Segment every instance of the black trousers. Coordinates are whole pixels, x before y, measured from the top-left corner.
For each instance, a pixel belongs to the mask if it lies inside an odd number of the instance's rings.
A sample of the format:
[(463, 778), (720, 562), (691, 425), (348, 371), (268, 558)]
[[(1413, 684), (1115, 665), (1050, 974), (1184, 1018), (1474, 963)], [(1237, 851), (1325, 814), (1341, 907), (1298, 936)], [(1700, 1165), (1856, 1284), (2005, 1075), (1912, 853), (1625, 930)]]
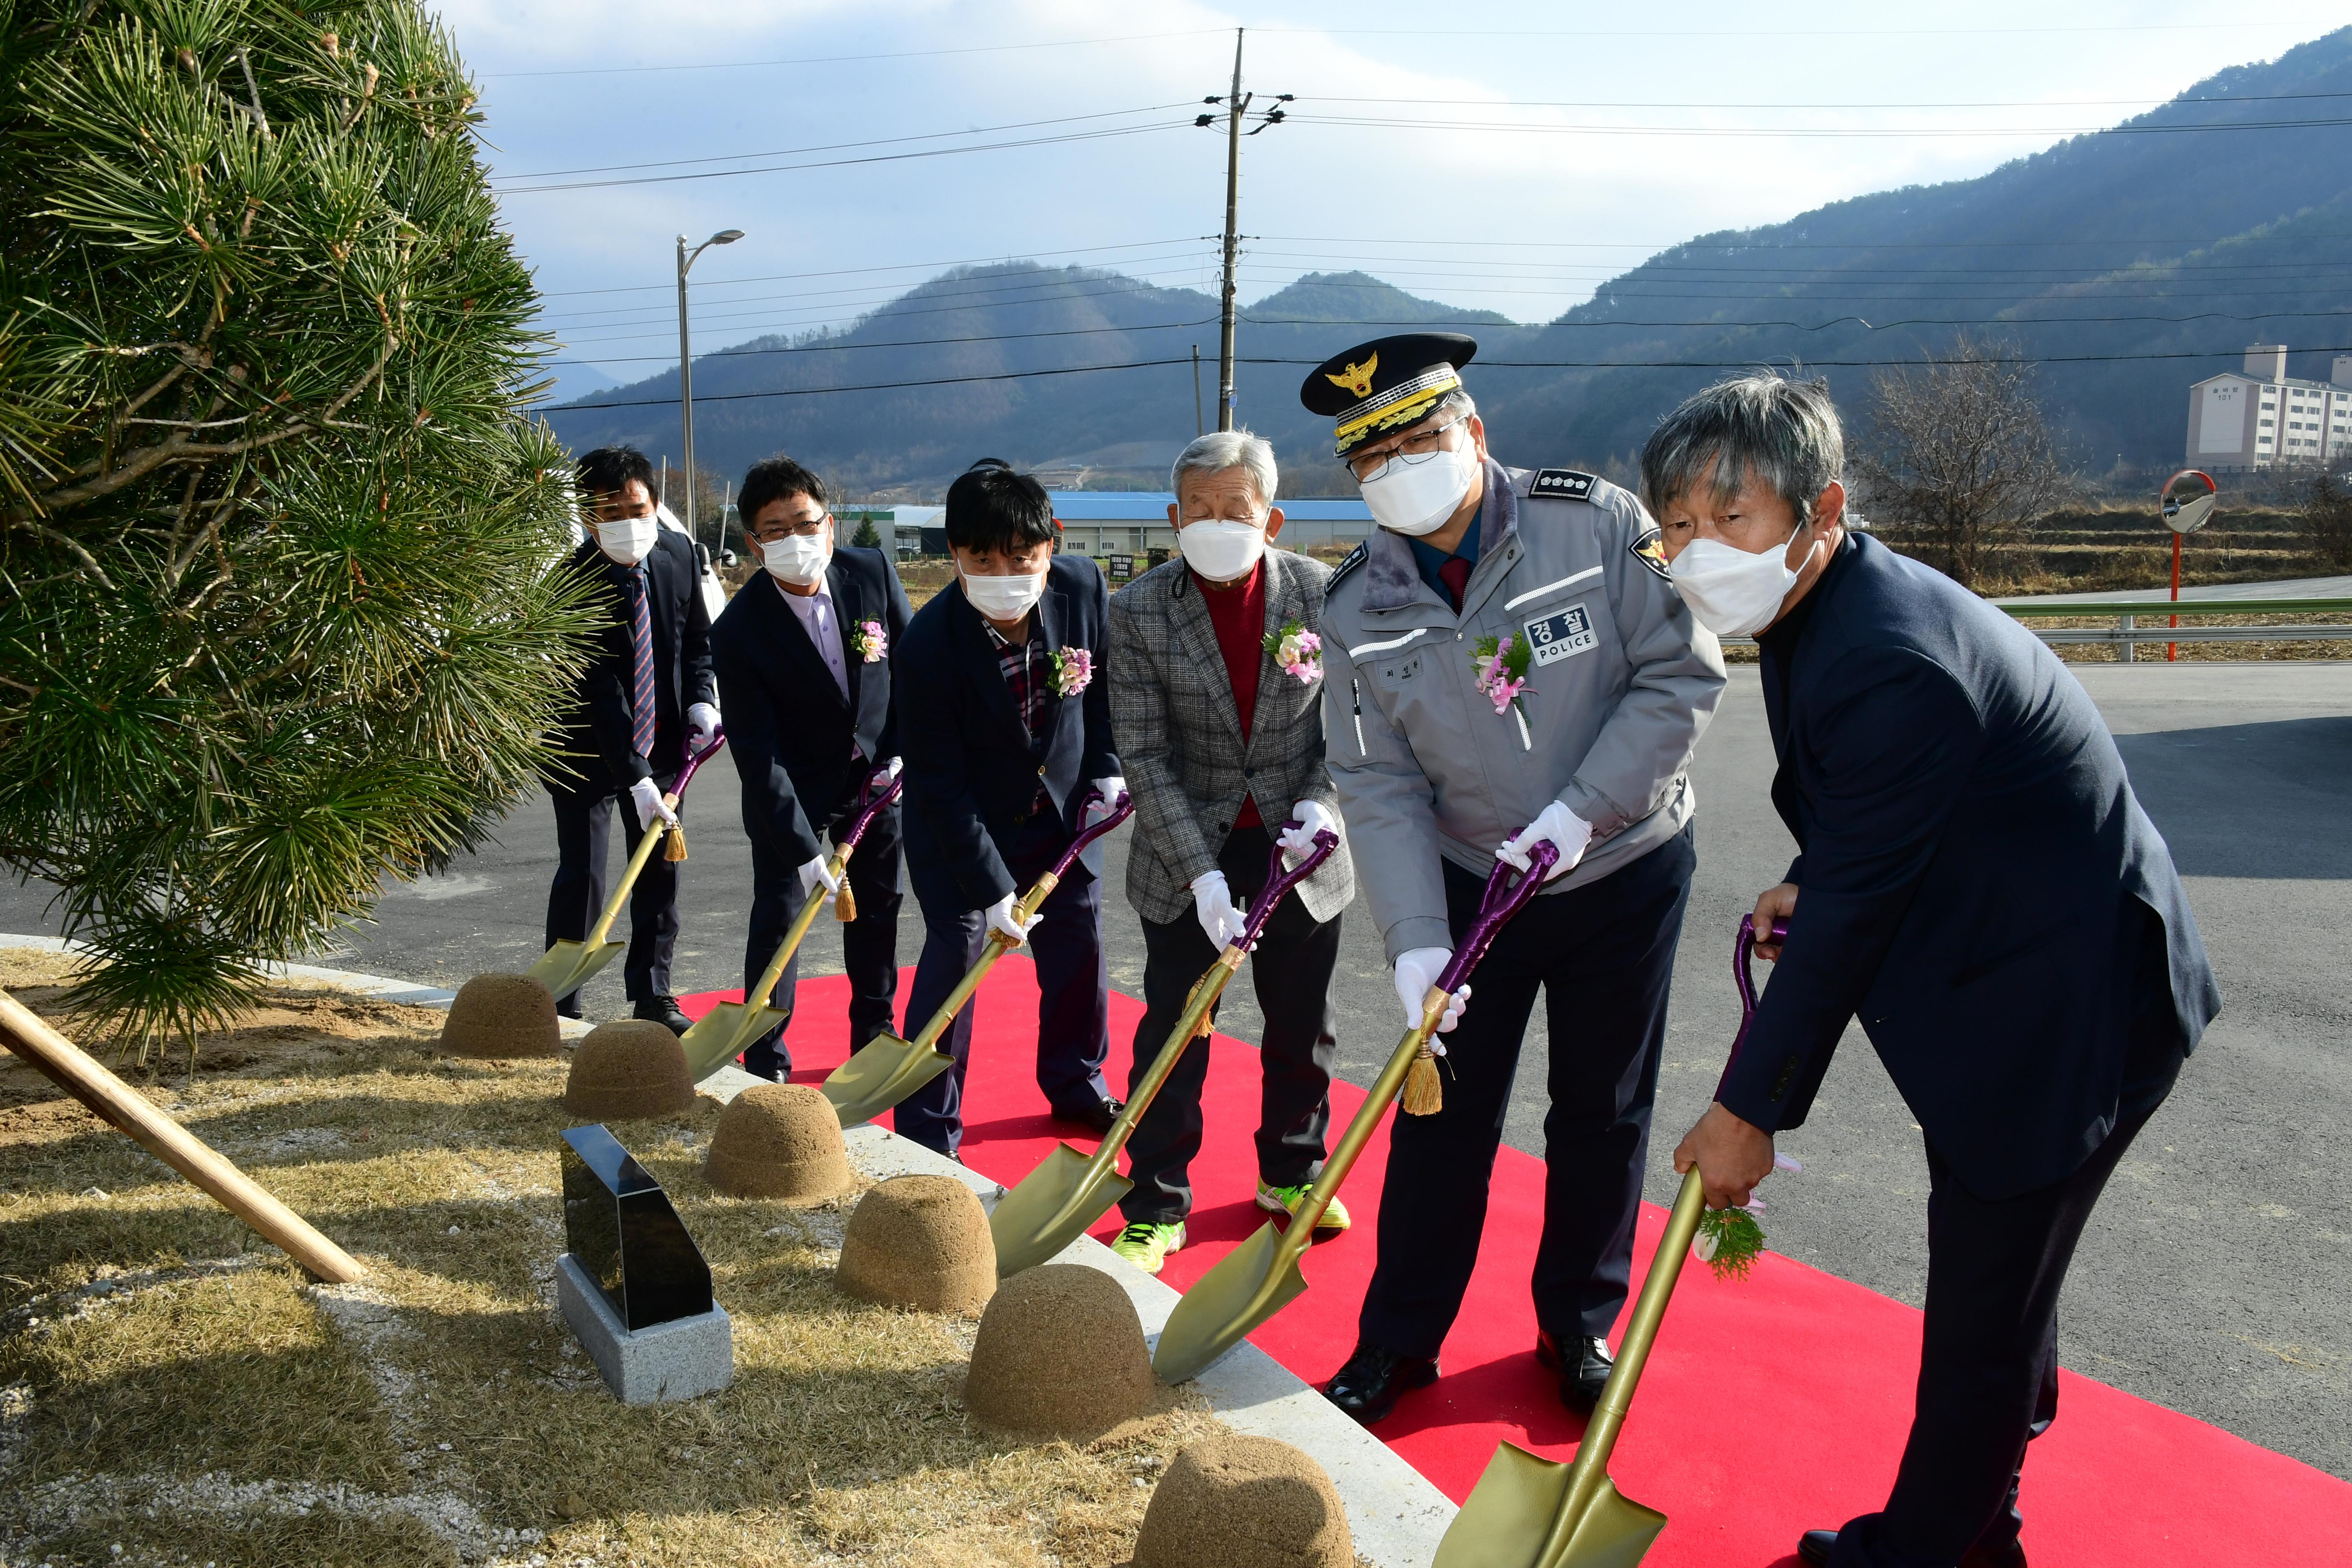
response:
[[(546, 926), (546, 942), (583, 940), (600, 915), (606, 895), (606, 870), (613, 809), (618, 804), (627, 852), (633, 855), (642, 837), (634, 805), (625, 794), (602, 793), (548, 779), (557, 829), (558, 866), (550, 891)], [(632, 889), (629, 903), (630, 937), (624, 965), (625, 996), (633, 1003), (671, 994), (670, 970), (680, 923), (677, 905), (678, 869), (656, 847)], [(558, 998), (559, 1011), (571, 1017), (581, 1016), (578, 992)]]
[(2049, 1186), (1999, 1201), (1981, 1200), (1960, 1184), (1931, 1144), (1926, 1149), (1932, 1183), (1928, 1208), (1929, 1265), (1915, 1420), (1885, 1510), (1853, 1520), (1841, 1529), (1832, 1560), (1836, 1568), (1951, 1568), (1975, 1545), (2004, 1551), (2022, 1530), (2018, 1491), (2027, 1443), (2048, 1428), (2057, 1414), (2056, 1308), (2066, 1272), (2095, 1205), (2116, 1167), (2172, 1087), (2186, 1053), (2171, 1002), (2162, 927), (2144, 908), (2119, 932), (2118, 962), (2126, 973), (2137, 963), (2137, 993), (2116, 1126), (2077, 1171)]
[[(1100, 931), (1101, 883), (1081, 865), (1075, 865), (1037, 911), (1043, 917), (1022, 951), (1034, 960), (1040, 994), (1035, 1079), (1054, 1110), (1066, 1112), (1087, 1110), (1110, 1094), (1101, 1071), (1108, 1057), (1108, 973)], [(911, 986), (906, 1017), (910, 1031), (922, 1027), (987, 946), (983, 911), (966, 908), (962, 892), (942, 869), (908, 864), (908, 874), (925, 919), (926, 939)], [(955, 1153), (963, 1133), (961, 1104), (977, 1001), (967, 1004), (938, 1044), (956, 1063), (896, 1107), (895, 1131), (940, 1152)], [(1055, 822), (1051, 832), (1036, 834), (1007, 860), (1007, 870), (1023, 893), (1050, 867), (1068, 840)]]
[[(829, 927), (839, 926), (845, 971), (851, 984), (848, 1016), (853, 1051), (878, 1034), (892, 1031), (898, 973), (897, 932), (901, 899), (899, 816), (895, 805), (877, 814), (850, 858), (845, 879), (852, 893), (857, 919), (844, 925), (824, 911), (803, 942), (803, 952)], [(754, 884), (744, 963), (746, 995), (764, 971), (804, 900), (796, 864), (787, 864), (789, 852), (762, 838), (751, 842)], [(790, 1051), (783, 1042), (794, 1006), (801, 953), (795, 952), (772, 994), (772, 1005), (786, 1012), (787, 1019), (741, 1053), (744, 1068), (755, 1076), (782, 1082), (791, 1073)]]
[[(1326, 1153), (1330, 1073), (1336, 1041), (1329, 988), (1339, 948), (1340, 918), (1316, 921), (1294, 890), (1277, 906), (1251, 957), (1250, 973), (1265, 1025), (1260, 1053), (1263, 1088), (1256, 1142), (1259, 1176), (1272, 1186), (1297, 1185), (1318, 1174)], [(1192, 1205), (1188, 1163), (1201, 1150), (1203, 1123), (1200, 1099), (1210, 1058), (1205, 1042), (1197, 1041), (1185, 1051), (1131, 1134), (1128, 1146), (1132, 1190), (1120, 1205), (1127, 1221), (1169, 1224), (1182, 1220)], [(1196, 918), (1187, 915), (1166, 924), (1144, 921), (1146, 1013), (1136, 1032), (1129, 1082), (1130, 1097), (1174, 1027), (1193, 985), (1219, 956)], [(1234, 830), (1222, 847), (1218, 860), (1236, 906), (1245, 909), (1265, 881), (1274, 837), (1261, 827)]]
[[(1624, 1303), (1673, 965), (1696, 855), (1689, 827), (1640, 858), (1591, 885), (1535, 898), (1502, 931), (1468, 982), (1474, 993), (1442, 1060), (1444, 1108), (1430, 1118), (1396, 1113), (1378, 1224), (1378, 1263), (1359, 1321), (1362, 1342), (1406, 1355), (1434, 1356), (1454, 1321), (1477, 1258), (1491, 1179), (1526, 1026), (1540, 989), (1546, 1000), (1549, 1048), (1545, 1218), (1531, 1283), (1539, 1327), (1557, 1336), (1606, 1335)], [(1449, 862), (1444, 870), (1450, 924), (1458, 942), (1475, 919), (1483, 883)]]

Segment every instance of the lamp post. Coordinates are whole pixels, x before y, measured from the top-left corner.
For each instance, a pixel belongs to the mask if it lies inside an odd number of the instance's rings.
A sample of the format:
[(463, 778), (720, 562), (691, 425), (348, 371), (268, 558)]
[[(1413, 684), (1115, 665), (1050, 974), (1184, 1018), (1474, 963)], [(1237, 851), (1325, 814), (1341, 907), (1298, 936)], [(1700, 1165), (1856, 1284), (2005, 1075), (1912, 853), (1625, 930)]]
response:
[(688, 319), (688, 274), (696, 258), (710, 246), (730, 244), (743, 237), (743, 230), (730, 229), (718, 232), (689, 251), (686, 235), (680, 234), (677, 239), (677, 276), (680, 354), (680, 395), (683, 435), (683, 458), (686, 475), (685, 520), (688, 538), (698, 543), (696, 508), (696, 466), (691, 392), (691, 364)]

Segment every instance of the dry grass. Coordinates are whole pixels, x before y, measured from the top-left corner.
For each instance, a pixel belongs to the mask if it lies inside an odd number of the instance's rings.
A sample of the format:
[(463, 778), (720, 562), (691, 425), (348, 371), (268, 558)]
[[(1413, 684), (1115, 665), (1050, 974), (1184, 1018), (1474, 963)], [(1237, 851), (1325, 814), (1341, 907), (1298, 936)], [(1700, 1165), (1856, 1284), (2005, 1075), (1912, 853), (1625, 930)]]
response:
[[(658, 1564), (1105, 1565), (1126, 1561), (1153, 1479), (1181, 1443), (1209, 1429), (1204, 1414), (1171, 1409), (1086, 1447), (1023, 1445), (973, 1429), (958, 1399), (975, 1321), (878, 1309), (839, 1294), (830, 1278), (850, 1199), (812, 1211), (713, 1194), (699, 1174), (717, 1106), (614, 1130), (668, 1188), (704, 1250), (734, 1324), (737, 1379), (729, 1391), (679, 1405), (630, 1408), (616, 1404), (553, 1310), (552, 1262), (562, 1245), (555, 1147), (564, 1064), (457, 1062), (429, 1050), (441, 1015), (332, 994), (278, 991), (252, 1026), (203, 1041), (203, 1074), (147, 1086), (158, 1101), (369, 1265), (363, 1286), (320, 1289), (186, 1184), (8, 1057), (0, 1061), (0, 1563)], [(55, 1011), (62, 969), (53, 956), (0, 953), (0, 978), (37, 1010)]]

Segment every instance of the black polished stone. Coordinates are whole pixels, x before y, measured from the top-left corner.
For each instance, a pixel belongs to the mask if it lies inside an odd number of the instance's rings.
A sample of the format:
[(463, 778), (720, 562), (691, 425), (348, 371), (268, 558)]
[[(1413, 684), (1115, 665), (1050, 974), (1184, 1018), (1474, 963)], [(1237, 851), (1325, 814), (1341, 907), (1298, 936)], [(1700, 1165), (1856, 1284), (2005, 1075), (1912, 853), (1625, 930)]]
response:
[(601, 1124), (566, 1130), (562, 1134), (562, 1181), (567, 1250), (597, 1283), (628, 1329), (634, 1331), (709, 1311), (712, 1306), (710, 1270), (661, 1186)]

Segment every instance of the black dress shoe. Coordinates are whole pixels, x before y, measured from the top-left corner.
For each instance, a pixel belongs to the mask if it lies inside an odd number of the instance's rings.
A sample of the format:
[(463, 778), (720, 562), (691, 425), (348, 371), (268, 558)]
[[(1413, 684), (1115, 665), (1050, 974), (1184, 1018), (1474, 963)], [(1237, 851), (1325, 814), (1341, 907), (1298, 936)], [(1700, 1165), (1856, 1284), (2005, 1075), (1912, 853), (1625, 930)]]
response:
[(1321, 1390), (1330, 1401), (1360, 1424), (1370, 1426), (1386, 1418), (1403, 1392), (1429, 1385), (1438, 1378), (1440, 1369), (1435, 1358), (1403, 1355), (1360, 1343), (1343, 1366)]
[(1107, 1096), (1100, 1099), (1092, 1106), (1068, 1110), (1058, 1110), (1054, 1113), (1057, 1119), (1076, 1122), (1087, 1127), (1097, 1134), (1107, 1134), (1125, 1108), (1123, 1101)]
[(1575, 1336), (1563, 1342), (1548, 1332), (1539, 1332), (1535, 1352), (1539, 1364), (1556, 1372), (1558, 1395), (1563, 1405), (1578, 1414), (1590, 1415), (1601, 1394), (1614, 1363), (1604, 1339), (1593, 1336)]
[(655, 995), (634, 1003), (633, 1016), (637, 1019), (655, 1021), (662, 1024), (675, 1034), (682, 1036), (691, 1027), (691, 1020), (681, 1011), (675, 997), (667, 995)]
[[(1960, 1559), (1959, 1568), (2028, 1568), (2021, 1542), (2013, 1538), (1998, 1547), (1989, 1546), (1980, 1541)], [(1830, 1563), (1839, 1531), (1816, 1529), (1804, 1531), (1798, 1545), (1798, 1556), (1803, 1563), (1823, 1568)]]

